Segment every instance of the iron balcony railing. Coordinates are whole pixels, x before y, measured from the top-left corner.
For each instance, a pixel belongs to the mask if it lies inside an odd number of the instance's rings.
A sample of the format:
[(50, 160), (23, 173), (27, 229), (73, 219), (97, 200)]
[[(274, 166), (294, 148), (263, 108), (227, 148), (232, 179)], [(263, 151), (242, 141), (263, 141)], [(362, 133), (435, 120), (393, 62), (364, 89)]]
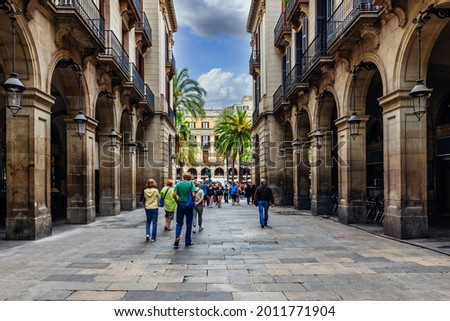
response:
[(295, 9), (297, 4), (298, 0), (287, 0), (286, 9), (286, 17), (290, 17)]
[(282, 85), (280, 85), (276, 91), (273, 96), (273, 107), (275, 111), (281, 104), (284, 98), (284, 86)]
[(344, 1), (340, 3), (327, 22), (327, 46), (330, 47), (346, 29), (361, 13), (368, 12), (378, 12), (382, 7), (374, 5), (374, 0), (353, 0), (351, 1)]
[(301, 59), (303, 74), (306, 74), (312, 66), (316, 63), (319, 58), (324, 57), (331, 57), (327, 51), (327, 38), (325, 33), (317, 35), (310, 44), (307, 49), (302, 55), (302, 59)]
[(249, 61), (249, 66), (250, 74), (254, 75), (253, 74), (255, 68), (260, 66), (260, 51), (258, 50), (253, 50), (250, 56)]
[(292, 24), (288, 21), (286, 20), (286, 16), (285, 12), (282, 12), (279, 18), (275, 28), (274, 31), (274, 43), (276, 47), (279, 42), (280, 42), (284, 33), (290, 32), (292, 28)]
[(133, 4), (136, 11), (137, 12), (139, 13), (141, 10), (141, 1), (139, 0), (133, 0)]
[(105, 52), (100, 54), (102, 56), (111, 56), (120, 68), (125, 75), (130, 75), (129, 57), (125, 50), (123, 49), (122, 45), (118, 39), (115, 35), (113, 31), (109, 30), (106, 30), (106, 44), (105, 42), (106, 47)]
[(53, 4), (58, 8), (71, 8), (75, 9), (86, 23), (91, 29), (101, 42), (104, 43), (105, 39), (105, 23), (104, 19), (101, 15), (100, 11), (92, 0), (52, 0)]
[(283, 98), (287, 98), (287, 95), (291, 93), (291, 92), (295, 87), (297, 85), (301, 83), (302, 73), (302, 65), (297, 63), (292, 69), (286, 77), (283, 83), (284, 90), (283, 97)]
[(150, 88), (146, 83), (145, 86), (145, 99), (150, 109), (154, 112), (155, 110), (155, 104), (154, 95)]
[(152, 43), (152, 29), (145, 12), (142, 12), (142, 16), (141, 21), (137, 22), (137, 28), (139, 28), (143, 30), (147, 38), (149, 39), (150, 43)]
[(145, 87), (144, 82), (135, 64), (134, 63), (130, 63), (130, 80), (141, 96), (144, 97), (145, 91)]
[(170, 121), (174, 126), (176, 125), (175, 122), (175, 114), (172, 108), (170, 107), (168, 107), (168, 117)]

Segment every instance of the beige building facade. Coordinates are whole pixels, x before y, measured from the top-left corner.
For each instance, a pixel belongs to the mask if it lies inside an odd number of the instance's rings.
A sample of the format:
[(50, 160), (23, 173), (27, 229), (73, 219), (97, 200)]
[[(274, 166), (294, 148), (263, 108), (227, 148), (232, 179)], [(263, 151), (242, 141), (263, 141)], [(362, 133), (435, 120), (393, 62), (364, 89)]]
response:
[[(4, 82), (12, 71), (17, 72), (25, 88), (21, 110), (14, 116), (1, 100), (0, 139), (2, 151), (1, 163), (0, 228), (8, 239), (38, 239), (51, 235), (53, 222), (64, 219), (67, 223), (84, 224), (94, 222), (97, 216), (117, 215), (122, 210), (134, 210), (146, 179), (154, 177), (161, 187), (167, 178), (174, 175), (175, 167), (170, 158), (174, 148), (175, 120), (171, 94), (175, 63), (172, 52), (173, 34), (178, 29), (173, 0), (70, 0), (28, 1), (12, 0), (13, 5), (22, 12), (16, 16), (15, 58), (11, 46), (12, 25), (8, 15), (9, 1), (0, 1), (0, 62), (0, 83)], [(85, 134), (79, 137), (75, 130), (74, 117), (81, 113), (87, 118)]]
[[(205, 109), (205, 116), (201, 119), (195, 120), (188, 113), (184, 119), (189, 122), (191, 131), (195, 138), (196, 145), (198, 149), (197, 159), (199, 160), (197, 166), (183, 166), (183, 172), (190, 172), (194, 179), (205, 180), (209, 179), (208, 171), (211, 171), (211, 181), (227, 182), (231, 180), (234, 172), (234, 179), (238, 180), (239, 178), (247, 180), (251, 178), (251, 169), (250, 164), (244, 163), (237, 161), (234, 168), (232, 168), (231, 160), (227, 161), (218, 155), (214, 147), (217, 139), (218, 138), (214, 132), (215, 123), (222, 109)], [(251, 119), (254, 105), (252, 96), (243, 96), (240, 103), (234, 104), (224, 108), (226, 109), (246, 111), (248, 120)], [(178, 169), (177, 179), (181, 179), (181, 168)]]
[[(251, 35), (252, 55), (250, 59), (250, 72), (254, 79), (255, 110), (253, 114), (253, 133), (257, 166), (253, 169), (256, 179), (267, 178), (275, 191), (277, 203), (310, 210), (315, 215), (329, 215), (333, 209), (332, 194), (337, 191), (337, 213), (340, 222), (347, 224), (372, 221), (382, 222), (385, 234), (399, 238), (415, 238), (427, 236), (429, 224), (447, 224), (450, 220), (450, 92), (447, 84), (450, 77), (450, 64), (447, 57), (450, 26), (449, 11), (450, 1), (330, 0), (304, 1), (252, 0), (246, 28)], [(433, 90), (427, 102), (427, 111), (420, 119), (414, 109), (410, 93), (419, 77), (419, 70), (425, 85)], [(421, 23), (420, 48), (415, 18), (429, 8), (430, 16)], [(349, 119), (355, 113), (360, 122), (358, 134), (352, 135)]]

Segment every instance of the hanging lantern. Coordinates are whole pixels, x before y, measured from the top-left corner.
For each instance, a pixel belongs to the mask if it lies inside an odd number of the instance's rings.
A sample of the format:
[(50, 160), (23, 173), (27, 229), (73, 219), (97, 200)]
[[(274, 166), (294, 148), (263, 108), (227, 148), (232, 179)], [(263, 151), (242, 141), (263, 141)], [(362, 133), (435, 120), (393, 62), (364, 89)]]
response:
[(353, 112), (351, 117), (348, 120), (348, 121), (350, 128), (350, 134), (353, 139), (355, 139), (359, 134), (359, 129), (361, 121), (362, 120), (358, 117), (356, 112)]

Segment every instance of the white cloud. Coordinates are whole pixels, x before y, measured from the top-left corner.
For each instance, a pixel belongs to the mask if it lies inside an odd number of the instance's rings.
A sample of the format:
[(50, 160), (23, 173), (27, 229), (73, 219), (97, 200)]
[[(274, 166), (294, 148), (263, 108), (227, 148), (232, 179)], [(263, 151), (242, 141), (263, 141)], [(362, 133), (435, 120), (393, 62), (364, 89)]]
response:
[(198, 80), (200, 86), (204, 88), (207, 92), (205, 108), (223, 108), (240, 102), (243, 96), (248, 95), (252, 95), (252, 79), (250, 75), (244, 73), (237, 76), (230, 72), (224, 71), (220, 68), (213, 68), (207, 73), (200, 76)]
[(179, 25), (188, 27), (197, 35), (205, 37), (213, 37), (220, 34), (225, 33), (244, 36), (246, 35), (246, 22), (248, 15), (251, 0), (174, 0), (177, 19)]

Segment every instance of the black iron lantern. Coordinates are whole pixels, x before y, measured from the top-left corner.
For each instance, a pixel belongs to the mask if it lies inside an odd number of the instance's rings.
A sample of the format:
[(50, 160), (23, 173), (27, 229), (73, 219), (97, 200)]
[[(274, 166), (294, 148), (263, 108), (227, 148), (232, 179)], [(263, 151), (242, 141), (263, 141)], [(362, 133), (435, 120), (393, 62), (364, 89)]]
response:
[(25, 89), (24, 85), (20, 82), (18, 74), (13, 72), (10, 76), (2, 85), (6, 92), (6, 105), (14, 115), (21, 109), (22, 109), (21, 105), (22, 101), (23, 93)]
[(76, 133), (79, 137), (80, 139), (85, 135), (86, 131), (86, 127), (87, 119), (84, 115), (82, 111), (80, 110), (78, 114), (73, 120), (75, 122), (76, 128)]
[(348, 120), (348, 121), (350, 128), (350, 134), (353, 139), (355, 139), (359, 134), (359, 129), (361, 121), (362, 120), (358, 117), (356, 112), (353, 112), (351, 116)]
[(294, 149), (294, 150), (297, 154), (300, 150), (301, 145), (302, 145), (300, 141), (297, 139), (296, 139), (291, 143), (293, 144), (291, 144)]
[(314, 136), (316, 140), (316, 147), (319, 149), (321, 149), (323, 145), (323, 141), (324, 133), (321, 132), (319, 127), (319, 129), (317, 129), (314, 135)]
[(113, 128), (108, 136), (110, 139), (110, 146), (112, 147), (116, 147), (118, 143), (118, 139), (119, 135)]
[(13, 60), (12, 71), (10, 74), (10, 78), (7, 79), (2, 85), (6, 92), (6, 107), (9, 108), (13, 115), (14, 116), (21, 108), (23, 93), (26, 89), (19, 79), (19, 75), (15, 71), (15, 36), (16, 30), (15, 25), (16, 19), (16, 15), (18, 15), (22, 12), (20, 8), (16, 8), (13, 1), (2, 1), (0, 4), (0, 9), (4, 11), (9, 17), (11, 21), (12, 27), (12, 56)]

